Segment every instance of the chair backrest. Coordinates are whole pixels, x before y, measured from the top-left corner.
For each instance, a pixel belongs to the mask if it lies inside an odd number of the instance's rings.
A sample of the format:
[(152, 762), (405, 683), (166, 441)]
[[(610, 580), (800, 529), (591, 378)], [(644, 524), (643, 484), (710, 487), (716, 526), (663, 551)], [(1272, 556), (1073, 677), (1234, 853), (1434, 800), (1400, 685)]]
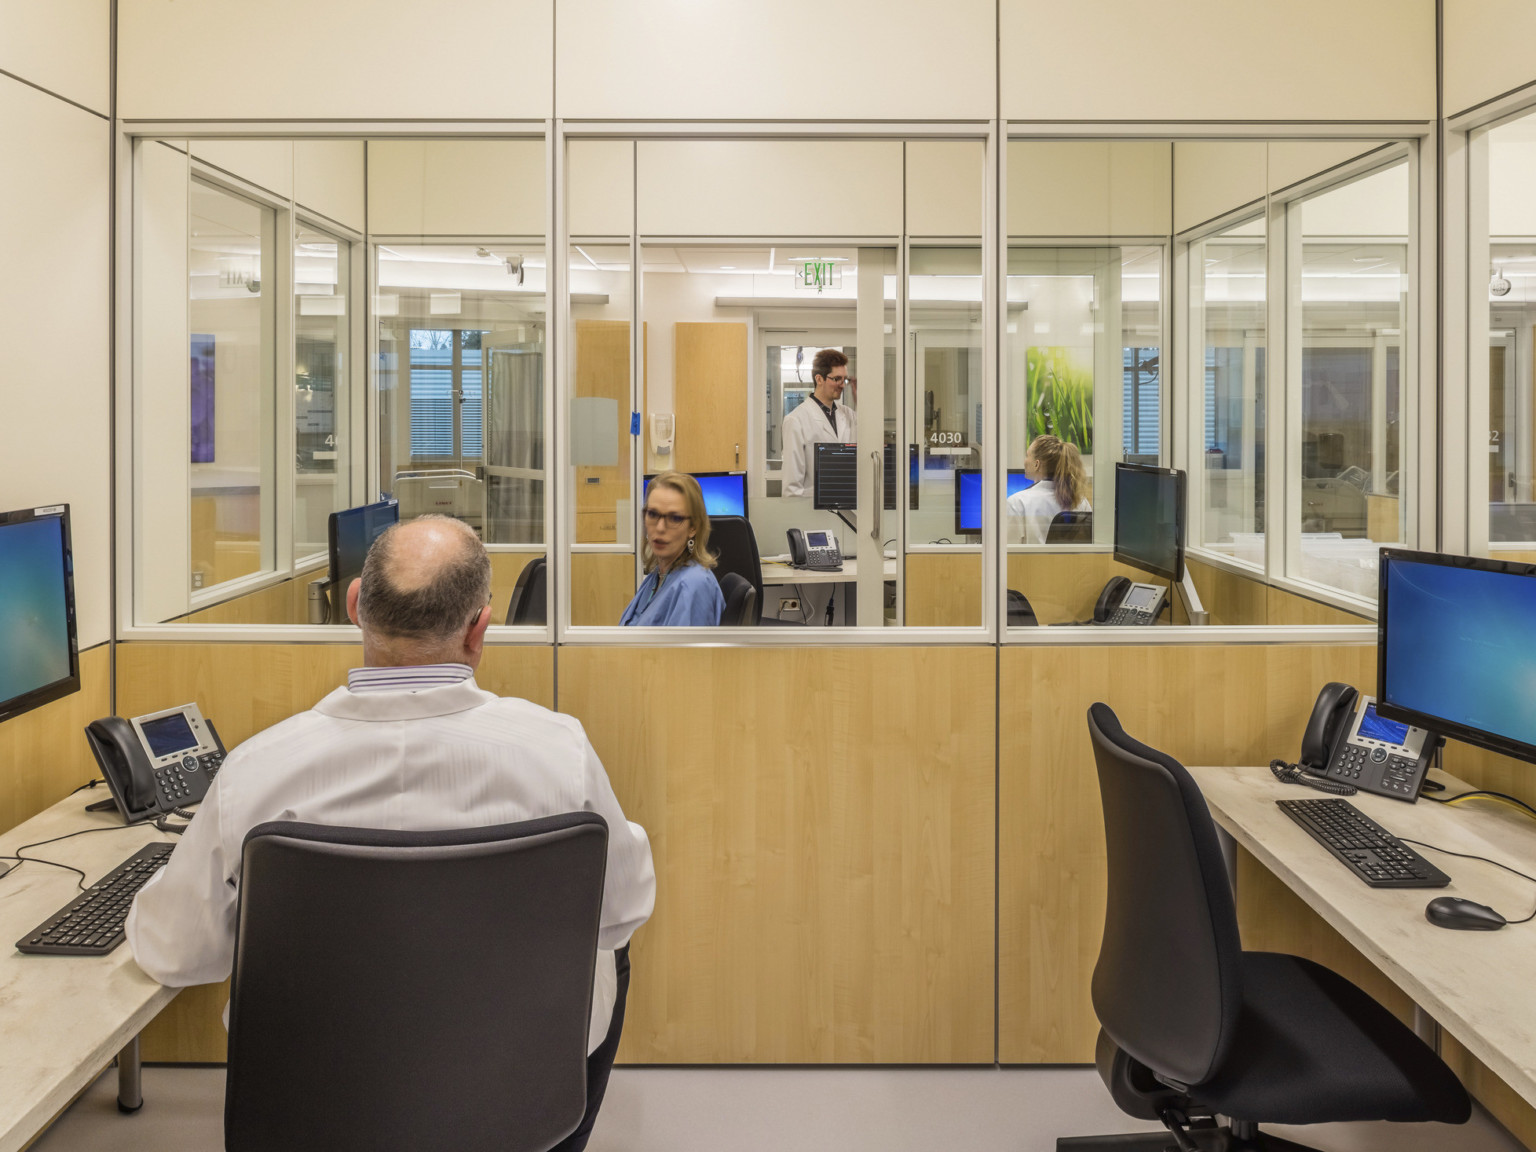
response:
[(1046, 543), (1091, 543), (1093, 535), (1092, 524), (1092, 511), (1062, 511), (1055, 516), (1048, 527)]
[(253, 828), (244, 842), (230, 1017), (224, 1146), (232, 1152), (340, 1149), (546, 1150), (576, 1128), (585, 1112), (587, 1039), (606, 861), (607, 823), (593, 813), (572, 813), (495, 827), (426, 832), (379, 831), (276, 821)]
[(508, 608), (505, 624), (542, 625), (546, 623), (546, 581), (547, 563), (545, 557), (541, 556), (524, 566), (515, 585)]
[(1098, 702), (1088, 710), (1088, 724), (1100, 781), (1108, 863), (1108, 894), (1103, 941), (1092, 981), (1092, 1000), (1102, 1028), (1125, 1051), (1160, 1075), (1189, 1086), (1204, 1082), (1219, 1068), (1232, 1039), (1241, 1005), (1240, 942), (1232, 894), (1212, 819), (1194, 780), (1176, 760), (1127, 736), (1110, 707)]
[(726, 602), (719, 622), (720, 626), (756, 625), (757, 593), (744, 577), (732, 572), (717, 575)]
[(1038, 626), (1038, 620), (1029, 602), (1022, 592), (1012, 589), (1007, 589), (1007, 623), (1008, 627), (1027, 626)]
[(752, 528), (747, 518), (735, 516), (711, 516), (710, 521), (710, 547), (717, 557), (715, 571), (718, 578), (731, 572), (746, 579), (756, 594), (753, 625), (760, 620), (764, 597), (760, 556)]

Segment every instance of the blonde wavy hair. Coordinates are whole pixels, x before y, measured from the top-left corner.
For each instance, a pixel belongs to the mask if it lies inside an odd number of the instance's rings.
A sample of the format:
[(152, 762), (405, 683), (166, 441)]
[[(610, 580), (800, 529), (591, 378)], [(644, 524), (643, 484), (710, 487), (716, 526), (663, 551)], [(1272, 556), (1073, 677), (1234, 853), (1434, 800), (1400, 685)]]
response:
[(1032, 441), (1027, 451), (1040, 465), (1042, 478), (1053, 481), (1057, 498), (1065, 510), (1073, 510), (1086, 495), (1086, 474), (1079, 450), (1075, 445), (1050, 434), (1042, 434)]

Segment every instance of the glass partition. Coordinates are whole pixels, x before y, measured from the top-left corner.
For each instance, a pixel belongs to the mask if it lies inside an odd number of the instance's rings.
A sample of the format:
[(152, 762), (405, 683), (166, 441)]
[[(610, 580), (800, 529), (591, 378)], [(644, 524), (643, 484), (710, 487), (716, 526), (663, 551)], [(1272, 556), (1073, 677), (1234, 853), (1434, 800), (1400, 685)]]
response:
[(352, 435), (350, 244), (301, 220), (295, 233), (294, 288), (296, 298), (294, 376), (295, 478), (294, 501), (294, 552), (296, 564), (323, 557), (327, 546), (327, 524), (330, 514), (351, 506)]

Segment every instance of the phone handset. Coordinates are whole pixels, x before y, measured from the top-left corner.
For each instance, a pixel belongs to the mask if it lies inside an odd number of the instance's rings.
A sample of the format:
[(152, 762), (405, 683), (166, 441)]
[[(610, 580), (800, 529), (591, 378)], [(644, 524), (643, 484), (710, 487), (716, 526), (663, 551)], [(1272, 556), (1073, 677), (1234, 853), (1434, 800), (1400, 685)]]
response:
[(1325, 775), (1341, 733), (1353, 715), (1359, 694), (1355, 688), (1344, 683), (1330, 682), (1320, 691), (1302, 740), (1299, 762), (1303, 769), (1318, 775)]
[(787, 537), (792, 566), (815, 571), (842, 571), (842, 562), (840, 548), (834, 535), (826, 530), (802, 530), (798, 528), (787, 529)]
[(202, 801), (226, 754), (212, 722), (204, 719), (195, 704), (191, 704), (127, 720), (112, 715), (90, 722), (84, 732), (116, 805), (127, 823), (138, 823)]
[(1362, 695), (1350, 685), (1335, 682), (1326, 684), (1320, 692), (1305, 731), (1298, 765), (1287, 765), (1281, 760), (1270, 764), (1278, 777), (1344, 796), (1359, 790), (1411, 802), (1417, 799), (1433, 755), (1441, 740), (1436, 734), (1378, 714), (1374, 698)]

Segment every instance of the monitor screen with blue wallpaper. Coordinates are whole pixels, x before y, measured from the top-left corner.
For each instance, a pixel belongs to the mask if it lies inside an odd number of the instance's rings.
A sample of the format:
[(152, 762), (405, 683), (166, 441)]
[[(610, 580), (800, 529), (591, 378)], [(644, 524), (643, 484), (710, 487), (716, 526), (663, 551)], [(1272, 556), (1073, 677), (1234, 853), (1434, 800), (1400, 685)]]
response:
[(4, 719), (79, 688), (67, 506), (61, 505), (0, 514), (0, 719)]
[(1536, 567), (1461, 556), (1386, 550), (1381, 553), (1378, 664), (1378, 706), (1388, 717), (1526, 759), (1536, 759)]
[[(957, 469), (955, 473), (956, 515), (956, 533), (980, 533), (982, 529), (982, 472), (978, 469)], [(1032, 486), (1034, 481), (1028, 478), (1023, 469), (1009, 469), (1007, 475), (1006, 495), (1011, 496)]]
[[(747, 478), (745, 472), (699, 472), (690, 474), (699, 483), (705, 506), (706, 513), (710, 516), (747, 516)], [(644, 476), (645, 491), (647, 495), (654, 475)]]

